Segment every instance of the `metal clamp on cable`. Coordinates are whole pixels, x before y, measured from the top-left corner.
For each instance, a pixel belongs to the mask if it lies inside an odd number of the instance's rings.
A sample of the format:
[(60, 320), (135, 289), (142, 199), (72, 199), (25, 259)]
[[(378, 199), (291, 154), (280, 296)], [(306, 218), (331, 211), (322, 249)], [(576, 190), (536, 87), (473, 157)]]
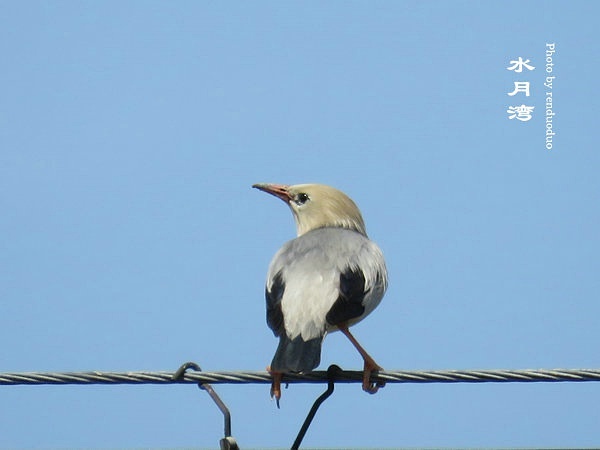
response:
[[(224, 438), (220, 440), (220, 450), (239, 450), (239, 446), (237, 445), (236, 441), (231, 435), (231, 415), (227, 407), (214, 390), (210, 384), (206, 383), (197, 384), (200, 389), (207, 391), (210, 396), (224, 416)], [(173, 375), (173, 380), (180, 380), (188, 369), (192, 369), (196, 371), (200, 371), (202, 370), (199, 365), (193, 362), (187, 362), (181, 366)]]

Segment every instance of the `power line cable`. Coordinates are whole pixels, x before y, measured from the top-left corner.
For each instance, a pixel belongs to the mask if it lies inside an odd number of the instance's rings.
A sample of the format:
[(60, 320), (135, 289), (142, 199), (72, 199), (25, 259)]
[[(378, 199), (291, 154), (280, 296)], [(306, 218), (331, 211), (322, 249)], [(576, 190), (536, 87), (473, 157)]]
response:
[[(268, 384), (272, 382), (272, 376), (267, 372), (202, 372), (197, 363), (187, 362), (174, 372), (163, 371), (155, 372), (132, 371), (128, 372), (26, 372), (0, 373), (0, 385), (37, 385), (160, 384), (196, 384), (208, 393), (219, 408), (224, 418), (224, 437), (219, 441), (221, 450), (240, 450), (237, 442), (231, 435), (231, 416), (228, 408), (212, 388), (210, 384)], [(422, 371), (382, 371), (372, 375), (371, 381), (389, 383), (499, 383), (522, 382), (579, 382), (600, 381), (600, 369), (528, 369), (524, 370), (444, 370)], [(292, 450), (298, 449), (319, 407), (333, 392), (335, 383), (363, 383), (363, 371), (345, 371), (333, 364), (327, 371), (317, 371), (304, 374), (285, 374), (282, 381), (290, 384), (307, 383), (328, 383), (328, 388), (314, 403), (292, 446)]]
[[(175, 372), (163, 371), (140, 371), (118, 372), (91, 371), (89, 372), (18, 372), (0, 373), (0, 385), (64, 385), (101, 384), (198, 384), (206, 383), (217, 384), (271, 384), (271, 375), (265, 371), (207, 372), (186, 372), (180, 378), (174, 379)], [(496, 383), (519, 382), (579, 382), (600, 381), (600, 369), (522, 369), (514, 370), (500, 369), (498, 370), (478, 370), (382, 371), (372, 376), (373, 380), (388, 383)], [(304, 374), (285, 374), (282, 382), (291, 384), (306, 383), (327, 383), (329, 379), (326, 371), (316, 371)], [(362, 382), (363, 371), (341, 371), (335, 375), (335, 383), (353, 383)]]

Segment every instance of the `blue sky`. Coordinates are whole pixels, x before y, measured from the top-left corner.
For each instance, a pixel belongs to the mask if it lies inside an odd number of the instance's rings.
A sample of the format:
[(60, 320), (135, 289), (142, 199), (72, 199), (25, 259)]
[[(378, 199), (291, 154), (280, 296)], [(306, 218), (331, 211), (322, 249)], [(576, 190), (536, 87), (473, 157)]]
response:
[[(264, 370), (277, 344), (265, 322), (263, 286), (270, 257), (295, 231), (292, 216), (282, 203), (250, 188), (255, 182), (328, 183), (348, 193), (361, 207), (370, 236), (384, 249), (390, 275), (389, 291), (379, 308), (353, 332), (385, 369), (598, 368), (600, 155), (595, 137), (598, 126), (596, 2), (277, 2), (31, 1), (0, 4), (0, 47), (2, 55), (0, 118), (0, 339), (0, 371), (172, 370), (191, 359), (207, 370)], [(306, 447), (579, 447), (600, 445), (599, 383), (558, 384), (390, 385), (372, 397), (355, 385), (340, 385), (319, 412), (304, 441)], [(0, 448), (66, 448), (215, 447), (222, 434), (222, 419), (205, 394), (190, 386), (66, 386), (0, 387)], [(243, 448), (289, 447), (322, 385), (293, 385), (283, 393), (281, 411), (269, 398), (267, 385), (226, 386), (217, 389), (233, 413), (233, 434)], [(345, 369), (360, 369), (361, 359), (344, 337), (333, 333), (325, 341), (321, 369), (334, 362)], [(546, 43), (556, 43), (553, 58), (553, 149), (545, 148)], [(524, 104), (535, 107), (530, 121), (508, 120), (507, 107)], [(536, 68), (519, 74), (506, 69), (520, 55)], [(508, 96), (515, 81), (530, 81), (531, 95)]]

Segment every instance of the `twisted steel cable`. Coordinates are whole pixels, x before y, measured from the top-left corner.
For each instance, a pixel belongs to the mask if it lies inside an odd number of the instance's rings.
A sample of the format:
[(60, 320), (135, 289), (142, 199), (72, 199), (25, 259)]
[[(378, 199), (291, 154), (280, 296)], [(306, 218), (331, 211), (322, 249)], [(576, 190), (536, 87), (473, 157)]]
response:
[[(186, 372), (180, 378), (174, 379), (175, 372), (162, 371), (154, 372), (110, 372), (93, 371), (89, 372), (28, 372), (0, 373), (0, 385), (59, 385), (104, 384), (200, 384), (204, 383), (217, 384), (271, 384), (271, 376), (267, 371), (213, 372)], [(504, 370), (443, 370), (421, 371), (382, 371), (372, 377), (373, 381), (380, 380), (389, 383), (476, 383), (535, 382), (579, 382), (600, 381), (600, 369), (536, 369)], [(283, 379), (283, 383), (328, 383), (327, 371), (315, 371), (307, 374), (286, 374)], [(362, 371), (342, 371), (336, 374), (335, 383), (353, 383), (362, 382)]]

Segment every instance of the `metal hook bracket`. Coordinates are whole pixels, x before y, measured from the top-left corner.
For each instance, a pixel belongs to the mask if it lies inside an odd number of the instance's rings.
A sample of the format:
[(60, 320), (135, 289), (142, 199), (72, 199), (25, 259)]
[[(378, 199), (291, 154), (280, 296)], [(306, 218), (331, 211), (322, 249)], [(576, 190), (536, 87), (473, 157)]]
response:
[(323, 402), (333, 394), (334, 390), (334, 384), (336, 377), (342, 370), (338, 365), (330, 365), (327, 371), (328, 385), (327, 390), (316, 399), (307, 416), (290, 450), (298, 450), (301, 443), (318, 409)]
[[(235, 440), (231, 435), (231, 415), (229, 410), (214, 390), (210, 384), (206, 383), (199, 383), (198, 386), (201, 389), (206, 391), (222, 413), (224, 417), (224, 438), (220, 440), (220, 450), (239, 450), (239, 447)], [(193, 362), (187, 362), (180, 366), (178, 370), (173, 375), (172, 380), (180, 380), (188, 369), (192, 369), (196, 371), (200, 371), (202, 370), (199, 365)]]

